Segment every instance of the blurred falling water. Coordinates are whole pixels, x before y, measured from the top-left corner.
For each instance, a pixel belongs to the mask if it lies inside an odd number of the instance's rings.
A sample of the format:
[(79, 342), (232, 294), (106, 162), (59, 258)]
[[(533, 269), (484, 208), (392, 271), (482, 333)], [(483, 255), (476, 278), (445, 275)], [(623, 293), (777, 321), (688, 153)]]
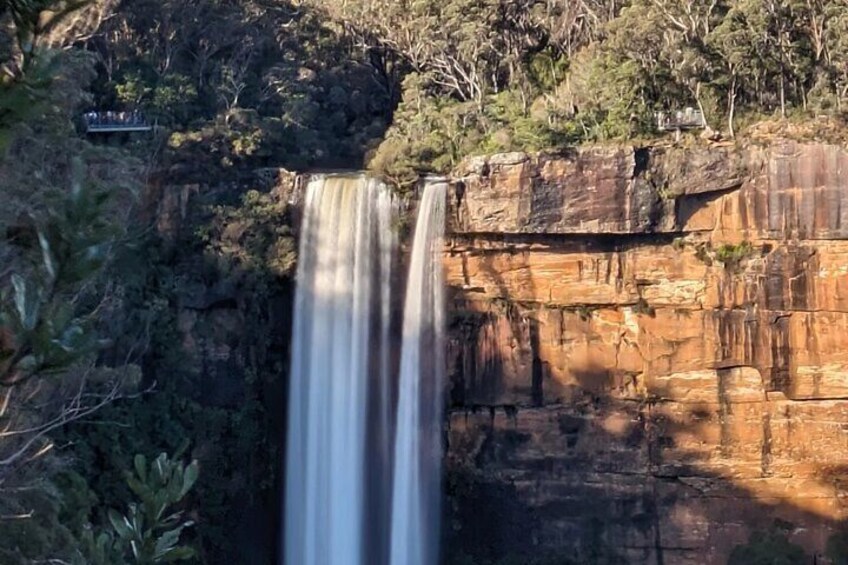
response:
[[(317, 176), (308, 184), (302, 229), (295, 304), (289, 401), (283, 556), (287, 565), (435, 565), (438, 555), (443, 367), (444, 311), (440, 251), (444, 226), (446, 184), (427, 185), (421, 202), (412, 252), (403, 323), (399, 391), (396, 385), (396, 364), (391, 353), (395, 342), (392, 282), (398, 208), (386, 186), (363, 176)], [(396, 412), (392, 400), (399, 395)]]
[(392, 257), (396, 243), (392, 228), (398, 210), (388, 189), (377, 181), (363, 177), (322, 176), (313, 178), (307, 188), (298, 267), (290, 383), (285, 498), (284, 562), (288, 565), (364, 565), (367, 548), (366, 518), (386, 522), (388, 496), (368, 495), (365, 478), (375, 473), (387, 483), (390, 475), (389, 456), (366, 457), (366, 453), (387, 453), (389, 438), (368, 439), (368, 411), (375, 413), (385, 435), (391, 416), (389, 350)]
[(404, 312), (398, 407), (392, 499), (390, 565), (434, 565), (438, 558), (442, 444), (441, 429), (443, 403), (444, 359), (444, 315), (443, 276), (440, 259), (445, 219), (446, 183), (436, 183), (426, 186), (419, 209), (411, 260)]

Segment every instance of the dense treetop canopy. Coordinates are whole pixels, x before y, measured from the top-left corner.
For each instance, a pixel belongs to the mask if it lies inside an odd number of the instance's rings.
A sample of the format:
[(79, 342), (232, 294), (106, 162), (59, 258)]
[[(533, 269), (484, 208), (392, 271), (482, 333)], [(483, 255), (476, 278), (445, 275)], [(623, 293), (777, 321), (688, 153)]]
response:
[(73, 46), (94, 55), (97, 74), (91, 108), (144, 109), (175, 132), (170, 146), (183, 152), (211, 147), (220, 163), (282, 164), (293, 168), (370, 166), (398, 180), (420, 171), (444, 171), (464, 155), (475, 152), (542, 148), (571, 143), (652, 135), (655, 112), (690, 106), (702, 110), (710, 126), (730, 137), (757, 119), (843, 113), (848, 89), (848, 0), (163, 0), (99, 0), (54, 26), (47, 17), (27, 25), (20, 45)]

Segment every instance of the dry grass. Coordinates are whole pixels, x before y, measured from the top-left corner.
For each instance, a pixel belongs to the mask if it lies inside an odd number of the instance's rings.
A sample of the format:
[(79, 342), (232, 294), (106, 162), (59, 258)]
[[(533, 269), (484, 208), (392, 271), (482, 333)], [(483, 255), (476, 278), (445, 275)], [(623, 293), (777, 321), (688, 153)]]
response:
[(748, 127), (742, 132), (740, 137), (751, 143), (761, 145), (769, 145), (779, 140), (791, 140), (801, 142), (821, 142), (839, 145), (848, 145), (848, 122), (843, 117), (831, 116), (819, 116), (815, 117), (799, 117), (784, 119), (774, 119), (762, 120)]

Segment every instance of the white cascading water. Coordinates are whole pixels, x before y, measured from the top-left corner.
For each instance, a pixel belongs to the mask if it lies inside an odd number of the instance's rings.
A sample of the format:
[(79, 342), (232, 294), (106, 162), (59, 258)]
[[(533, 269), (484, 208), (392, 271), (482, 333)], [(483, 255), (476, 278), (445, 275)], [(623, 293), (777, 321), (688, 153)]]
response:
[[(288, 565), (361, 565), (366, 563), (366, 517), (381, 513), (379, 509), (367, 509), (366, 468), (366, 452), (372, 449), (367, 438), (369, 410), (375, 410), (383, 420), (390, 411), (388, 364), (392, 257), (396, 244), (391, 230), (397, 210), (390, 193), (382, 183), (365, 177), (318, 176), (308, 184), (302, 227), (295, 307), (290, 378), (284, 528), (284, 562)], [(391, 470), (367, 469), (388, 476)]]
[(443, 384), (444, 378), (444, 316), (443, 275), (440, 258), (443, 241), (447, 184), (433, 183), (426, 186), (419, 208), (411, 259), (404, 311), (399, 390), (394, 457), (391, 522), (390, 565), (433, 565), (438, 561), (439, 521), (441, 484)]
[(411, 259), (402, 327), (399, 382), (395, 355), (398, 334), (392, 308), (393, 265), (398, 245), (395, 230), (398, 208), (389, 190), (378, 181), (361, 176), (315, 176), (308, 185), (302, 226), (293, 333), (287, 441), (283, 565), (436, 565), (438, 552), (440, 498), (444, 320), (443, 285), (440, 255), (444, 228), (446, 184), (428, 184), (421, 199)]

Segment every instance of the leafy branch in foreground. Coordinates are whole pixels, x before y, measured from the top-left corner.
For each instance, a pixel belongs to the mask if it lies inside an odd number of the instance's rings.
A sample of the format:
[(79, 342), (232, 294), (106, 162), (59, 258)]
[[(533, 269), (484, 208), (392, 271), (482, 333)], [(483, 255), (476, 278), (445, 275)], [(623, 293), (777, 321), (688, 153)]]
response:
[(89, 529), (83, 536), (88, 549), (87, 560), (78, 562), (94, 565), (109, 565), (131, 562), (140, 565), (146, 565), (186, 560), (195, 556), (195, 551), (190, 547), (180, 543), (182, 532), (193, 525), (192, 520), (183, 520), (183, 511), (173, 509), (190, 491), (198, 478), (199, 470), (196, 460), (186, 465), (162, 452), (156, 459), (149, 463), (143, 455), (136, 455), (134, 462), (134, 473), (127, 473), (127, 483), (140, 502), (129, 504), (126, 515), (110, 509), (108, 516), (112, 531), (104, 531), (96, 535)]
[[(28, 268), (22, 265), (4, 277), (0, 275), (0, 387), (14, 387), (35, 376), (64, 370), (75, 361), (96, 350), (100, 344), (91, 328), (98, 304), (80, 308), (84, 287), (98, 275), (110, 255), (117, 235), (115, 228), (107, 221), (105, 207), (109, 195), (75, 183), (71, 191), (47, 211), (46, 221), (31, 220), (10, 230), (7, 241), (25, 254), (34, 250), (34, 264)], [(18, 263), (26, 263), (26, 257)]]
[(46, 212), (37, 213), (8, 227), (0, 240), (0, 256), (9, 267), (0, 274), (0, 491), (4, 482), (15, 476), (17, 467), (49, 451), (53, 445), (49, 438), (50, 433), (73, 421), (86, 417), (125, 394), (139, 379), (138, 370), (128, 362), (121, 368), (96, 367), (91, 356), (105, 344), (98, 336), (94, 323), (112, 300), (110, 293), (96, 287), (103, 269), (109, 260), (120, 233), (107, 211), (108, 193), (74, 181), (71, 189), (46, 204)]
[(40, 115), (48, 104), (50, 88), (55, 78), (60, 75), (62, 59), (57, 52), (45, 48), (45, 38), (72, 15), (91, 3), (91, 0), (2, 0), (0, 4), (0, 26), (5, 27), (5, 33), (0, 34), (0, 110), (0, 151), (10, 142), (15, 125)]
[(58, 497), (50, 481), (62, 461), (54, 456), (56, 434), (72, 422), (89, 419), (94, 413), (118, 399), (132, 396), (140, 377), (140, 368), (130, 363), (135, 349), (128, 352), (124, 360), (108, 367), (97, 363), (96, 354), (106, 342), (100, 341), (97, 327), (120, 302), (120, 290), (113, 284), (104, 284), (103, 274), (125, 232), (111, 211), (116, 207), (109, 205), (109, 193), (81, 180), (82, 176), (71, 166), (71, 181), (68, 191), (48, 190), (47, 197), (0, 227), (0, 411), (0, 562), (29, 563), (36, 558), (49, 557), (69, 551), (66, 530), (47, 541), (44, 531), (55, 526), (45, 506)]

